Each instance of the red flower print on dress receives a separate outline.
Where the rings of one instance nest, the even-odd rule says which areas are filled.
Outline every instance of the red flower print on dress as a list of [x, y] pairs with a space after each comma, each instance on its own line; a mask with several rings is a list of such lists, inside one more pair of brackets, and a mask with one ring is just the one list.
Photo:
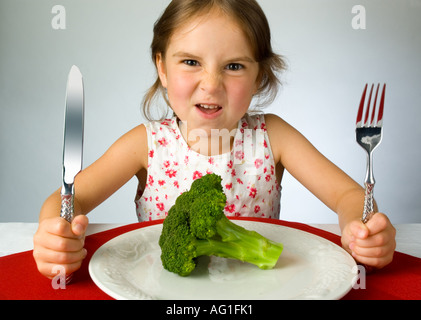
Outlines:
[[166, 171], [165, 174], [170, 178], [172, 178], [176, 176], [177, 172], [176, 170], [170, 169]]
[[154, 150], [151, 150], [149, 153], [149, 157], [152, 158], [154, 157]]
[[203, 176], [201, 172], [197, 171], [196, 170], [193, 174], [193, 180], [195, 180], [201, 178]]
[[165, 180], [159, 180], [158, 182], [159, 186], [161, 186], [165, 185]]
[[168, 140], [167, 142], [166, 138], [161, 138], [163, 139], [159, 139], [158, 142], [161, 146], [166, 147], [168, 144]]
[[254, 164], [255, 164], [256, 169], [259, 169], [263, 164], [263, 160], [261, 159], [256, 159]]
[[255, 188], [250, 188], [250, 191], [249, 196], [254, 199], [255, 198], [257, 193], [257, 189]]
[[235, 212], [235, 205], [233, 204], [229, 204], [231, 205], [227, 205], [225, 208], [225, 212], [226, 211], [230, 213], [231, 213]]
[[158, 210], [163, 211], [165, 210], [164, 204], [162, 203], [157, 203], [156, 205], [158, 209]]
[[259, 207], [261, 206], [256, 205], [254, 208], [254, 212], [257, 213], [259, 213], [261, 208]]
[[180, 185], [179, 187], [179, 182], [178, 181], [174, 181], [173, 185], [178, 189], [179, 189]]
[[150, 175], [148, 178], [148, 184], [149, 186], [153, 186], [154, 182], [153, 176]]
[[167, 168], [170, 166], [170, 161], [166, 160], [168, 161], [164, 161], [163, 165], [166, 169]]
[[225, 187], [227, 190], [231, 190], [233, 186], [233, 184], [231, 183], [227, 184], [226, 183]]
[[269, 148], [268, 147], [266, 140], [263, 141], [263, 145], [265, 148]]
[[228, 168], [232, 169], [233, 167], [233, 162], [234, 161], [230, 160], [227, 165], [228, 167]]
[[239, 160], [243, 160], [244, 158], [244, 152], [242, 151], [236, 151], [235, 154], [235, 158]]

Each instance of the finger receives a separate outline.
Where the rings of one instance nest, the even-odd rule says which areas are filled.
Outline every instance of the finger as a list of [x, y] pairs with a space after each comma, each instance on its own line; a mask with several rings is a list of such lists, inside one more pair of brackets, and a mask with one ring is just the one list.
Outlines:
[[65, 238], [51, 233], [48, 237], [34, 237], [34, 248], [36, 247], [43, 248], [59, 252], [74, 252], [78, 251], [82, 249], [84, 245], [84, 238], [78, 239], [80, 238]]
[[41, 222], [41, 226], [40, 227], [47, 232], [51, 234], [56, 235], [63, 237], [70, 238], [75, 238], [75, 236], [72, 231], [70, 223], [69, 223], [64, 219], [60, 217], [56, 217], [58, 218], [47, 219]]
[[369, 230], [366, 225], [365, 225], [360, 221], [355, 220], [355, 221], [350, 222], [349, 226], [349, 230], [351, 234], [351, 238], [356, 239], [365, 239], [367, 238], [369, 234]]
[[357, 245], [351, 245], [352, 249], [351, 248], [352, 252], [361, 257], [370, 257], [379, 258], [387, 255], [390, 250], [387, 246], [362, 247]]
[[78, 251], [70, 252], [60, 252], [48, 249], [40, 249], [34, 250], [33, 256], [37, 261], [41, 261], [45, 263], [59, 264], [61, 265], [72, 264], [80, 262], [86, 257], [87, 253], [86, 249], [83, 248]]
[[88, 218], [84, 215], [77, 215], [73, 220], [71, 226], [72, 232], [75, 236], [80, 237], [84, 236], [85, 233], [88, 226], [89, 222]]
[[382, 268], [388, 264], [393, 260], [393, 253], [385, 256], [380, 257], [370, 256], [366, 256], [360, 255], [355, 252], [352, 252], [352, 255], [356, 261], [364, 265], [369, 266], [376, 268]]
[[372, 235], [365, 239], [357, 239], [354, 241], [356, 246], [367, 248], [378, 247], [386, 246], [388, 247], [392, 247], [396, 245], [395, 236], [396, 235], [392, 232], [381, 232], [374, 235]]
[[377, 213], [372, 216], [372, 218], [367, 222], [366, 226], [369, 230], [370, 231], [370, 235], [373, 235], [383, 231], [384, 230], [390, 225], [391, 225], [390, 221], [387, 216], [382, 213]]

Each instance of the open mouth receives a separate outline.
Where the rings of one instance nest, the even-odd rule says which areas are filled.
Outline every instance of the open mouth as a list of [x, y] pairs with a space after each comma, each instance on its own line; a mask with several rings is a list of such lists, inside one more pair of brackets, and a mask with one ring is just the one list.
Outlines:
[[209, 115], [214, 114], [221, 110], [222, 108], [221, 106], [215, 105], [200, 104], [196, 104], [196, 106], [201, 112]]

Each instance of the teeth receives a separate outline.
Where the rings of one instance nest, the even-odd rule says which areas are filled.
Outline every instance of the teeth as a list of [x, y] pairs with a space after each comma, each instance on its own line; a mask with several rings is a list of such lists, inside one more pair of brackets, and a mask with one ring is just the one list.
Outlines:
[[218, 109], [219, 107], [220, 106], [214, 105], [210, 105], [200, 104], [199, 106], [205, 109]]

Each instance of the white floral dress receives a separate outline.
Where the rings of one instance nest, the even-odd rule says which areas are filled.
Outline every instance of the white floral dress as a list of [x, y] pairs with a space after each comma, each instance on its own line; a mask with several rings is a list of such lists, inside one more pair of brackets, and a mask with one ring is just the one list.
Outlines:
[[266, 129], [264, 115], [250, 115], [246, 114], [239, 122], [234, 138], [234, 144], [230, 152], [214, 156], [206, 156], [192, 150], [187, 144], [181, 134], [176, 117], [162, 121], [153, 121], [145, 124], [148, 138], [148, 164], [146, 185], [143, 189], [139, 184], [135, 200], [137, 217], [139, 221], [144, 221], [164, 219], [178, 196], [189, 189], [193, 181], [209, 173], [221, 175], [223, 188], [227, 198], [225, 212], [226, 216], [246, 217], [279, 218], [280, 208], [281, 187], [276, 179], [275, 170], [275, 165]]

